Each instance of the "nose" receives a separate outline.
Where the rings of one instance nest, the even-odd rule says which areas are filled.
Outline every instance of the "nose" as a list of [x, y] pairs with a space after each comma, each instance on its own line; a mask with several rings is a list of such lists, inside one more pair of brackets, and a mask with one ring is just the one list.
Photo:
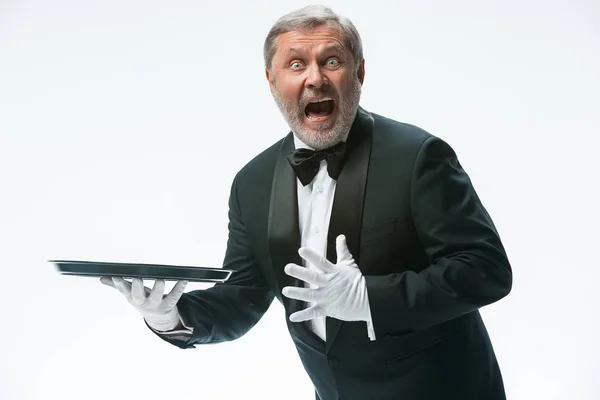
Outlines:
[[310, 88], [320, 88], [326, 84], [326, 78], [321, 69], [318, 65], [311, 65], [307, 70], [307, 76], [305, 82], [305, 87]]

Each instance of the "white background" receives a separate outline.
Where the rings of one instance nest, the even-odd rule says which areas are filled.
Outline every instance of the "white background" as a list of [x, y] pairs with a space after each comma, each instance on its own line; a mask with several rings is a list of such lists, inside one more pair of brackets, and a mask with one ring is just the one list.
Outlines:
[[[46, 259], [82, 259], [196, 265], [221, 265], [226, 243], [227, 201], [232, 176], [253, 156], [288, 132], [287, 127], [272, 99], [264, 75], [261, 52], [264, 38], [277, 17], [306, 4], [301, 2], [149, 1], [1, 0], [0, 7], [0, 247], [2, 286], [0, 294], [0, 399], [313, 399], [313, 393], [285, 327], [282, 307], [276, 302], [252, 332], [235, 342], [183, 351], [156, 338], [118, 292], [92, 279], [58, 276]], [[362, 106], [371, 111], [420, 126], [452, 144], [499, 230], [514, 268], [514, 288], [507, 298], [482, 310], [503, 374], [509, 399], [600, 399], [599, 256], [598, 136], [600, 125], [600, 3], [596, 1], [372, 1], [364, 2], [331, 1], [327, 5], [354, 21], [364, 40], [366, 73]]]

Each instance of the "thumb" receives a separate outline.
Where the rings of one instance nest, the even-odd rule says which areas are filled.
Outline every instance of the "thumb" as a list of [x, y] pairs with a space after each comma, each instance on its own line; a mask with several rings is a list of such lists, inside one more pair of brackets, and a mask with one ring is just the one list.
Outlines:
[[185, 280], [181, 280], [176, 283], [172, 289], [169, 294], [164, 297], [163, 301], [165, 305], [168, 309], [175, 307], [179, 300], [182, 296], [188, 283], [189, 282]]
[[336, 245], [337, 263], [339, 264], [340, 262], [352, 260], [352, 256], [349, 251], [347, 244], [345, 235], [339, 235], [336, 239]]

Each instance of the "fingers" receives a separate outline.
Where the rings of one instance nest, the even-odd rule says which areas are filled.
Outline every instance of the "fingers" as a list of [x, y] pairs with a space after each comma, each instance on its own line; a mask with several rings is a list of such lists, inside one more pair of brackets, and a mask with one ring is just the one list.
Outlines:
[[289, 318], [291, 322], [302, 322], [326, 316], [325, 315], [325, 311], [322, 307], [316, 306], [312, 306], [302, 310], [291, 314]]
[[174, 307], [177, 303], [181, 297], [185, 290], [188, 281], [182, 280], [176, 283], [168, 295], [164, 299], [165, 305], [169, 308]]
[[111, 279], [113, 283], [113, 286], [124, 296], [129, 300], [131, 300], [131, 284], [120, 277], [112, 277]]
[[[121, 277], [104, 276], [100, 278], [100, 282], [105, 285], [115, 288], [117, 288], [116, 287], [113, 280], [114, 278], [123, 279], [124, 282], [131, 287], [131, 285], [128, 281]], [[149, 289], [145, 286], [145, 291], [147, 295], [150, 293], [150, 289]]]
[[104, 276], [100, 278], [100, 282], [105, 285], [109, 286], [113, 288], [115, 288], [115, 286], [110, 276]]
[[317, 302], [323, 299], [323, 291], [318, 289], [293, 287], [294, 286], [289, 286], [282, 289], [282, 294], [288, 298], [295, 299], [307, 302]]
[[145, 287], [142, 278], [134, 278], [131, 283], [120, 277], [100, 277], [101, 283], [115, 288], [131, 302], [134, 306], [140, 306], [147, 302], [156, 305], [163, 301], [163, 305], [169, 309], [175, 306], [183, 293], [188, 281], [178, 281], [168, 295], [164, 297], [164, 292], [166, 284], [164, 279], [159, 279], [156, 280], [152, 289]]
[[324, 272], [328, 273], [334, 271], [334, 265], [330, 262], [323, 256], [306, 247], [301, 247], [298, 252], [301, 257], [309, 263], [315, 266], [320, 269]]
[[286, 274], [293, 277], [301, 280], [308, 283], [322, 287], [327, 285], [327, 279], [322, 272], [313, 270], [293, 264], [287, 264], [284, 270]]
[[146, 300], [146, 294], [142, 278], [133, 278], [131, 286], [131, 299], [133, 304], [138, 306], [143, 304]]
[[157, 279], [155, 282], [153, 287], [148, 296], [146, 300], [153, 303], [157, 303], [161, 301], [162, 300], [165, 286], [165, 280], [163, 279]]

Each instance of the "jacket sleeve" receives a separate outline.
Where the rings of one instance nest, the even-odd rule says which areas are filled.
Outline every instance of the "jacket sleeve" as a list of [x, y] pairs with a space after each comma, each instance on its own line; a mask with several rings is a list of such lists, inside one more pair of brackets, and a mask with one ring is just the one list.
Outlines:
[[415, 161], [411, 178], [411, 213], [417, 234], [429, 261], [429, 266], [417, 272], [409, 271], [379, 276], [365, 276], [374, 330], [378, 338], [390, 335], [399, 335], [424, 329], [460, 316], [501, 299], [510, 292], [512, 284], [512, 271], [500, 238], [492, 221], [477, 195], [468, 176], [461, 166], [455, 153], [449, 145], [437, 137], [430, 137], [422, 144]]
[[195, 348], [194, 344], [211, 344], [234, 340], [244, 335], [257, 323], [268, 309], [274, 298], [274, 294], [270, 290], [259, 268], [255, 263], [249, 241], [247, 231], [243, 222], [236, 189], [237, 176], [233, 181], [229, 202], [229, 234], [223, 268], [234, 270], [229, 280], [224, 283], [218, 283], [209, 289], [192, 291], [184, 294], [177, 305], [181, 317], [187, 326], [193, 329], [192, 336], [184, 340], [173, 335], [156, 333], [163, 339], [181, 348]]

